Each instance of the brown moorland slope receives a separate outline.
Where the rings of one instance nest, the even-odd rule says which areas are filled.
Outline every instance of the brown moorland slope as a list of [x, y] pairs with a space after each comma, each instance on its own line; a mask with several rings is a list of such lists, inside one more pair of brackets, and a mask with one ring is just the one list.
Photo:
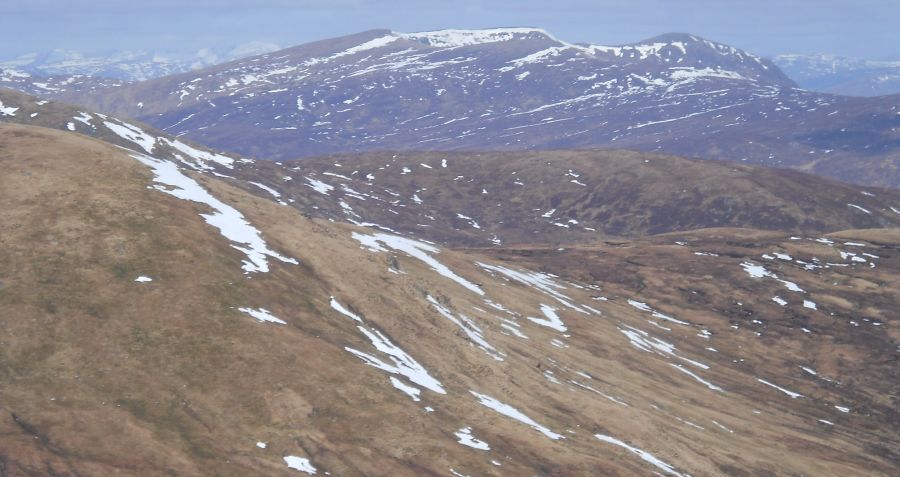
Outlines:
[[421, 152], [390, 152], [321, 157], [282, 162], [256, 161], [221, 154], [142, 125], [1, 89], [0, 100], [12, 114], [0, 116], [0, 121], [41, 126], [85, 134], [131, 150], [174, 161], [192, 169], [209, 172], [256, 195], [273, 198], [310, 216], [377, 225], [447, 244], [471, 246], [518, 243], [583, 243], [611, 237], [632, 237], [710, 227], [740, 227], [806, 233], [823, 233], [854, 228], [886, 228], [900, 226], [900, 191], [850, 185], [795, 171], [626, 151], [562, 151], [470, 153]]
[[304, 471], [335, 475], [696, 475], [892, 475], [900, 462], [895, 395], [900, 237], [891, 230], [858, 230], [819, 236], [727, 229], [705, 230], [604, 245], [450, 250], [404, 236], [303, 216], [292, 208], [249, 193], [209, 174], [179, 170], [174, 163], [124, 151], [76, 134], [20, 125], [0, 125], [0, 331], [0, 450], [6, 475], [299, 475]]
[[[607, 237], [632, 237], [713, 227], [740, 227], [801, 233], [825, 233], [854, 228], [900, 227], [900, 191], [857, 186], [794, 171], [628, 151], [561, 151], [470, 153], [423, 152], [413, 153], [390, 152], [321, 157], [278, 163], [259, 161], [239, 167], [236, 176], [267, 185], [297, 208], [309, 214], [378, 225], [445, 243], [472, 245], [595, 241]], [[320, 193], [309, 194], [311, 187]]]

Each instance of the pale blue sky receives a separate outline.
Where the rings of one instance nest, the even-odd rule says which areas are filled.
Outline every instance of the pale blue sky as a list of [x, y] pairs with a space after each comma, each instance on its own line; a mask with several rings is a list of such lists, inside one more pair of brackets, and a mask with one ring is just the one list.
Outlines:
[[286, 46], [377, 28], [412, 31], [448, 28], [475, 28], [501, 26], [539, 26], [568, 41], [613, 44], [633, 42], [666, 32], [689, 32], [765, 55], [789, 52], [806, 53], [822, 52], [877, 59], [900, 59], [900, 0], [635, 0], [625, 1], [589, 0], [390, 0], [0, 0], [0, 59], [8, 59], [29, 52], [59, 48], [96, 52], [115, 49], [148, 50], [191, 53], [205, 47], [222, 50], [251, 41], [264, 41]]

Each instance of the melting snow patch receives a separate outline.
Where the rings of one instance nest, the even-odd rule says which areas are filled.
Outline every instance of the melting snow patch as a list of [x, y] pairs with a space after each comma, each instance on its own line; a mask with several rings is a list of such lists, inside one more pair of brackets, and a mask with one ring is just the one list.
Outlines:
[[457, 218], [468, 221], [472, 227], [476, 229], [480, 229], [481, 228], [479, 224], [472, 218], [459, 213], [457, 213]]
[[646, 303], [644, 303], [629, 299], [628, 302], [630, 305], [643, 311], [646, 311], [651, 313], [653, 317], [661, 319], [683, 325], [690, 325], [690, 323], [679, 320], [667, 315], [661, 313], [648, 306]]
[[[589, 385], [578, 382], [579, 381], [570, 380], [569, 382], [581, 388], [588, 390], [605, 398], [615, 403], [627, 407], [631, 407], [627, 403], [615, 397], [606, 394], [596, 389]], [[576, 374], [578, 374], [588, 378], [589, 379], [593, 379], [588, 376], [580, 372]]]
[[[356, 327], [363, 333], [377, 350], [386, 355], [394, 364], [389, 364], [369, 354], [347, 347], [345, 349], [359, 358], [367, 364], [392, 374], [397, 374], [405, 377], [416, 384], [439, 394], [447, 394], [440, 382], [429, 375], [428, 371], [412, 357], [399, 347], [393, 344], [388, 338], [378, 331], [370, 329], [366, 324], [361, 324]], [[340, 313], [358, 322], [363, 323], [362, 318], [349, 311], [332, 298], [331, 307]]]
[[261, 449], [265, 449], [267, 447], [267, 443], [260, 441], [256, 443], [256, 447], [257, 447]]
[[638, 448], [631, 446], [620, 440], [603, 434], [595, 434], [596, 438], [604, 442], [618, 446], [626, 449], [639, 457], [643, 460], [653, 465], [667, 474], [677, 477], [689, 477], [684, 474], [677, 472], [674, 467], [657, 458], [651, 454]]
[[632, 345], [641, 350], [649, 352], [658, 352], [663, 354], [674, 355], [675, 346], [672, 344], [651, 336], [647, 332], [625, 325], [627, 329], [619, 328], [620, 332], [626, 335]]
[[367, 235], [353, 232], [352, 236], [364, 247], [371, 251], [386, 251], [381, 244], [395, 250], [400, 250], [430, 266], [437, 273], [480, 295], [484, 295], [484, 291], [477, 285], [463, 278], [435, 259], [430, 254], [435, 254], [441, 252], [437, 247], [423, 242], [384, 233], [378, 233]]
[[152, 278], [145, 276], [139, 276], [133, 281], [140, 283], [152, 282], [153, 280]]
[[268, 310], [264, 309], [239, 308], [239, 311], [246, 313], [255, 318], [261, 322], [269, 322], [286, 325], [287, 323], [271, 314]]
[[471, 427], [464, 427], [455, 432], [455, 434], [460, 444], [473, 448], [486, 451], [490, 450], [490, 446], [485, 442], [473, 437], [471, 433]]
[[17, 107], [5, 107], [2, 101], [0, 101], [0, 115], [7, 116], [15, 116], [15, 112], [19, 110], [19, 108]]
[[509, 405], [499, 401], [492, 397], [482, 394], [470, 390], [470, 393], [476, 397], [481, 404], [501, 414], [527, 425], [540, 432], [550, 439], [555, 440], [564, 439], [564, 437], [539, 424], [518, 410]]
[[310, 462], [309, 459], [296, 456], [285, 456], [283, 459], [289, 468], [312, 475], [316, 474], [317, 470]]
[[410, 396], [412, 400], [416, 402], [420, 401], [419, 397], [421, 390], [413, 386], [408, 385], [403, 382], [395, 377], [391, 375], [390, 380], [394, 387], [399, 390]]
[[307, 186], [324, 195], [328, 195], [330, 191], [334, 189], [334, 187], [328, 184], [318, 180], [309, 177], [305, 177], [307, 182]]
[[713, 391], [724, 392], [722, 388], [707, 381], [706, 381], [694, 373], [689, 370], [684, 368], [677, 364], [670, 364], [674, 367], [680, 371], [690, 376]]
[[214, 162], [230, 169], [233, 168], [234, 159], [220, 154], [207, 152], [192, 147], [178, 140], [169, 140], [165, 138], [158, 139], [181, 152], [198, 161], [204, 165], [208, 162]]
[[500, 266], [494, 266], [479, 262], [476, 262], [477, 265], [491, 272], [498, 273], [508, 278], [541, 291], [552, 297], [565, 306], [583, 313], [588, 313], [571, 303], [569, 298], [558, 291], [566, 288], [555, 282], [550, 275], [536, 272], [524, 272], [510, 269]]
[[545, 304], [541, 304], [541, 310], [546, 319], [530, 317], [527, 319], [535, 323], [555, 330], [563, 333], [567, 332], [567, 328], [560, 318], [556, 313], [555, 309]]
[[787, 301], [777, 296], [775, 297], [773, 297], [772, 300], [781, 306], [785, 306], [787, 305]]
[[772, 277], [776, 276], [764, 268], [766, 267], [748, 262], [744, 262], [740, 264], [748, 274], [753, 278]]
[[643, 351], [675, 357], [703, 370], [709, 369], [709, 366], [703, 363], [680, 356], [675, 353], [675, 346], [672, 344], [654, 337], [645, 331], [627, 325], [623, 325], [628, 329], [619, 328], [620, 332], [626, 335], [633, 346]]
[[178, 198], [204, 204], [212, 208], [214, 212], [209, 214], [200, 214], [209, 224], [219, 229], [221, 235], [232, 242], [231, 246], [247, 255], [242, 267], [245, 273], [270, 271], [267, 257], [274, 258], [285, 263], [298, 264], [297, 260], [283, 256], [271, 250], [263, 239], [259, 230], [252, 226], [239, 211], [217, 199], [192, 179], [182, 173], [174, 163], [139, 154], [131, 156], [152, 169], [155, 175], [154, 181], [163, 185], [155, 185], [155, 189]]
[[443, 306], [434, 298], [428, 295], [427, 299], [435, 308], [440, 314], [460, 328], [472, 342], [497, 361], [504, 361], [503, 354], [499, 352], [483, 337], [483, 331], [469, 318], [464, 315], [460, 314], [458, 318], [449, 310]]
[[804, 300], [803, 303], [803, 307], [808, 309], [817, 310], [817, 306], [815, 302], [808, 300]]
[[714, 420], [712, 420], [713, 424], [722, 429], [730, 433], [734, 433], [734, 431], [726, 427], [718, 422]]
[[[748, 262], [744, 262], [740, 264], [744, 270], [753, 278], [760, 278], [767, 277], [775, 279], [783, 284], [788, 289], [795, 292], [804, 293], [806, 292], [795, 283], [778, 278], [775, 274], [765, 269], [765, 267]], [[774, 258], [764, 254], [764, 258], [774, 259]], [[791, 258], [784, 254], [785, 261]], [[784, 255], [782, 254], [775, 254], [778, 255]]]
[[503, 321], [505, 322], [500, 324], [501, 328], [507, 331], [513, 335], [519, 338], [524, 339], [529, 339], [529, 337], [521, 332], [519, 325], [517, 323], [506, 320]]
[[804, 293], [806, 292], [795, 283], [787, 280], [779, 279], [777, 280], [782, 283], [788, 290], [800, 293]]
[[867, 214], [871, 215], [871, 212], [868, 210], [860, 206], [853, 204], [848, 204], [847, 203], [848, 207], [854, 208], [863, 212]]
[[330, 305], [333, 309], [346, 316], [360, 323], [364, 323], [363, 322], [362, 318], [343, 307], [334, 297], [330, 297]]
[[157, 138], [146, 133], [136, 126], [127, 123], [117, 124], [108, 121], [104, 121], [104, 125], [111, 131], [122, 138], [134, 143], [141, 147], [148, 153], [152, 153], [156, 143]]
[[793, 392], [778, 386], [774, 384], [759, 378], [756, 380], [761, 383], [776, 389], [789, 396], [793, 399], [799, 398], [804, 396], [798, 393]]
[[250, 181], [249, 183], [267, 192], [271, 195], [276, 198], [280, 198], [281, 194], [277, 191], [263, 184], [255, 182]]

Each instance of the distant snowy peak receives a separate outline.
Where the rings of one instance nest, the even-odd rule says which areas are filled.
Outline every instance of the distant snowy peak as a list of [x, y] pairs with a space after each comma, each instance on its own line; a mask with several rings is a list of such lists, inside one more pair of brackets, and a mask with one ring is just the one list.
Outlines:
[[452, 29], [410, 33], [394, 33], [400, 37], [434, 47], [457, 47], [517, 40], [547, 40], [558, 41], [554, 37], [544, 30], [536, 28], [491, 28], [493, 29], [464, 30]]
[[590, 49], [596, 52], [604, 52], [622, 58], [646, 59], [652, 57], [656, 57], [664, 59], [680, 57], [690, 55], [713, 55], [733, 57], [740, 61], [750, 61], [762, 64], [764, 60], [759, 57], [728, 45], [723, 44], [704, 39], [691, 34], [675, 33], [669, 33], [636, 43], [616, 46], [589, 45]]
[[900, 61], [875, 61], [861, 58], [857, 58], [831, 54], [782, 54], [774, 57], [773, 59], [776, 63], [788, 66], [803, 65], [821, 73], [834, 73], [839, 71], [843, 71], [873, 68], [900, 68]]
[[79, 75], [128, 81], [141, 81], [184, 72], [233, 60], [267, 53], [281, 49], [278, 45], [261, 42], [249, 42], [218, 53], [210, 49], [205, 48], [189, 55], [164, 55], [156, 52], [138, 51], [113, 51], [100, 54], [88, 54], [83, 52], [59, 49], [38, 53], [30, 53], [11, 60], [0, 61], [0, 69], [14, 70], [43, 77]]
[[471, 30], [462, 30], [454, 29], [409, 33], [390, 32], [390, 35], [424, 44], [436, 48], [449, 48], [494, 43], [529, 40], [554, 42], [559, 48], [576, 50], [589, 55], [608, 55], [621, 59], [645, 60], [654, 57], [663, 60], [672, 60], [694, 54], [707, 55], [731, 56], [737, 60], [753, 62], [768, 68], [770, 64], [762, 58], [730, 46], [701, 38], [694, 35], [682, 33], [669, 33], [635, 43], [612, 46], [593, 44], [573, 44], [560, 39], [543, 29], [526, 27], [518, 28], [498, 28]]
[[773, 61], [789, 76], [805, 89], [854, 96], [874, 96], [896, 94], [900, 93], [900, 61], [876, 61], [830, 54], [782, 54], [774, 57]]
[[[669, 33], [635, 43], [613, 46], [567, 42], [540, 28], [518, 27], [469, 30], [452, 29], [409, 33], [386, 30], [374, 30], [350, 36], [319, 43], [319, 47], [331, 48], [334, 53], [304, 61], [305, 66], [327, 63], [339, 58], [350, 59], [364, 59], [373, 55], [382, 55], [395, 61], [407, 54], [417, 58], [416, 64], [426, 60], [425, 51], [438, 55], [442, 52], [461, 48], [478, 49], [470, 55], [481, 56], [511, 49], [530, 52], [499, 68], [500, 73], [507, 72], [537, 64], [560, 64], [567, 61], [596, 61], [620, 65], [641, 64], [666, 71], [677, 79], [708, 77], [762, 82], [787, 87], [795, 87], [794, 83], [769, 60], [730, 46], [685, 33]], [[396, 61], [396, 65], [411, 66], [407, 62]]]

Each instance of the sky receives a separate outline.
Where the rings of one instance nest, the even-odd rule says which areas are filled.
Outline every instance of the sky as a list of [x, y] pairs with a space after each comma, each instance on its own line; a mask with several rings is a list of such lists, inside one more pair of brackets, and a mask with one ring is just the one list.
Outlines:
[[206, 47], [221, 52], [249, 42], [271, 43], [285, 47], [381, 27], [406, 32], [451, 28], [482, 28], [504, 26], [542, 27], [565, 41], [613, 45], [638, 41], [666, 32], [688, 32], [766, 56], [782, 53], [828, 53], [872, 59], [900, 59], [900, 0], [641, 0], [619, 1], [597, 0], [123, 0], [0, 0], [0, 60], [11, 59], [27, 53], [63, 49], [92, 53], [128, 49], [188, 55]]

